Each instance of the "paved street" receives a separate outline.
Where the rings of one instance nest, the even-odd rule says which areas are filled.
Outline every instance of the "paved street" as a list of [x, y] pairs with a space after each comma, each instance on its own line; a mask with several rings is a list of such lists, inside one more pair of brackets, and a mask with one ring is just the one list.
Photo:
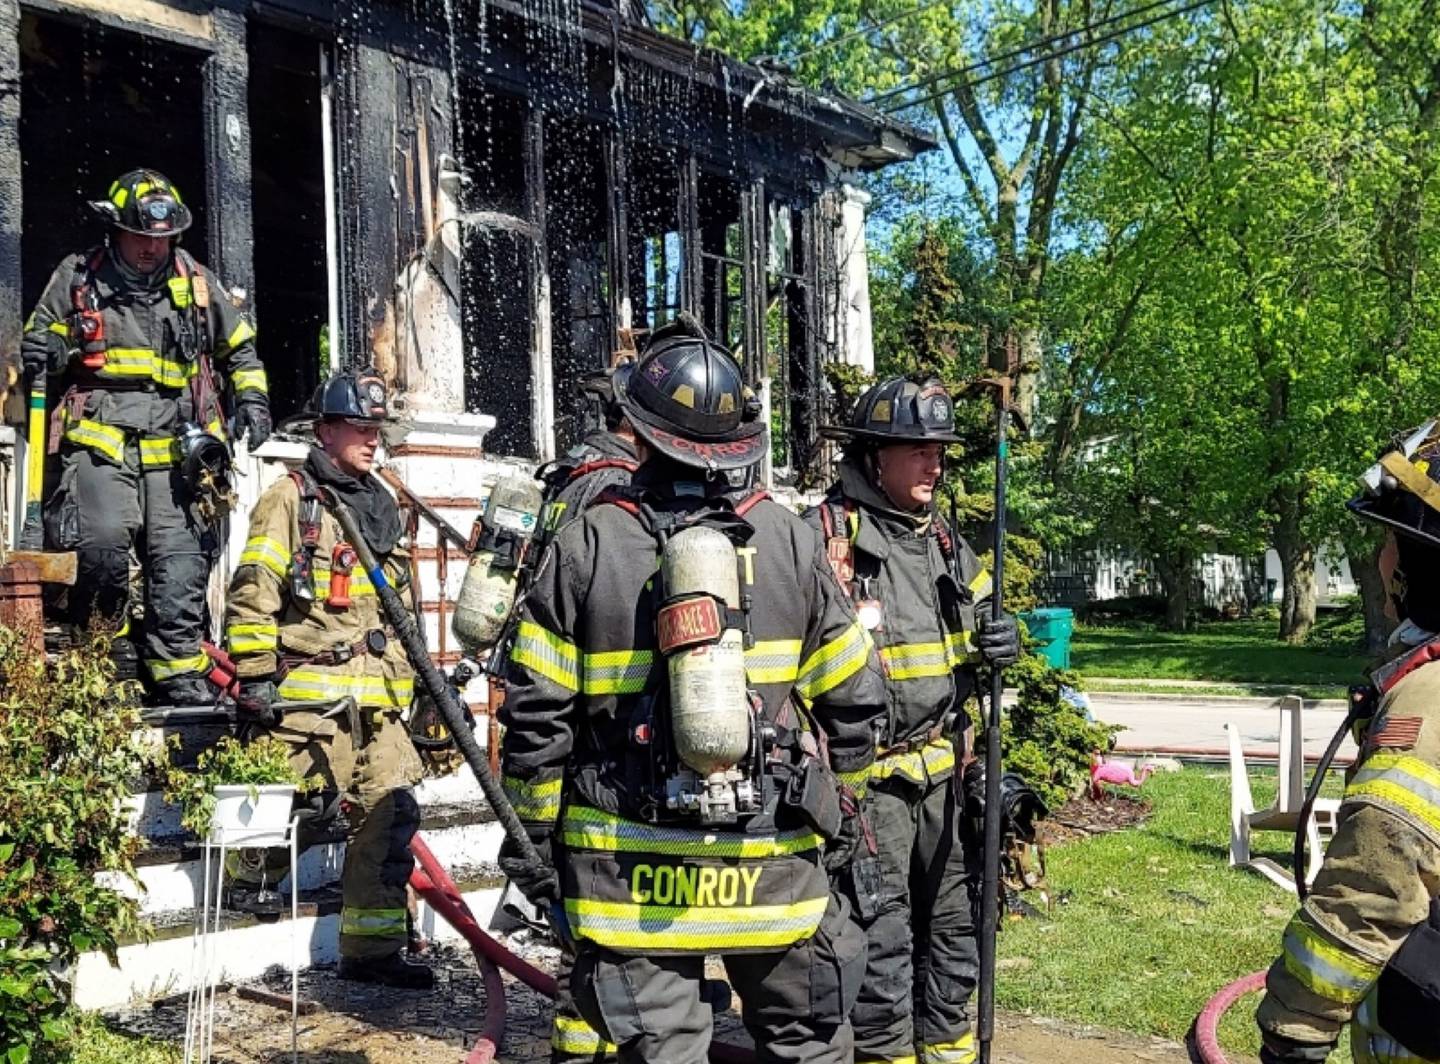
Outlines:
[[[1089, 693], [1092, 711], [1099, 720], [1127, 728], [1119, 737], [1119, 750], [1137, 752], [1172, 751], [1228, 753], [1227, 721], [1237, 723], [1247, 751], [1277, 753], [1280, 727], [1279, 701], [1263, 698], [1150, 695], [1111, 693]], [[1306, 756], [1318, 758], [1333, 733], [1345, 716], [1344, 703], [1337, 701], [1307, 702], [1301, 716]], [[1355, 746], [1348, 736], [1337, 755], [1343, 760], [1354, 758]]]

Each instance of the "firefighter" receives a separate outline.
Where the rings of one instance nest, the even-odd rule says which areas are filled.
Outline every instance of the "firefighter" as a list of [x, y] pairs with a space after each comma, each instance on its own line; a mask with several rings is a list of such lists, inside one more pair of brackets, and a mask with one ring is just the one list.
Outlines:
[[[546, 486], [543, 520], [546, 538], [551, 538], [588, 508], [588, 504], [609, 488], [627, 485], [638, 464], [634, 431], [619, 401], [618, 391], [633, 366], [633, 356], [611, 368], [589, 374], [580, 382], [582, 391], [600, 403], [604, 426], [588, 432], [583, 440], [541, 474]], [[574, 953], [562, 943], [551, 1037], [552, 1064], [576, 1064], [613, 1059], [616, 1049], [581, 1017], [568, 987]]]
[[950, 396], [940, 380], [897, 377], [878, 383], [859, 398], [849, 425], [826, 427], [825, 435], [845, 441], [838, 481], [804, 519], [826, 539], [828, 559], [878, 648], [888, 701], [866, 806], [879, 865], [879, 891], [855, 882], [856, 862], [848, 872], [858, 920], [868, 936], [866, 978], [852, 1018], [858, 1063], [920, 1060], [929, 1064], [962, 1064], [976, 1055], [967, 1005], [978, 978], [978, 952], [971, 889], [978, 855], [955, 779], [971, 752], [970, 720], [964, 704], [978, 689], [976, 665], [1003, 668], [1019, 655], [1014, 619], [988, 617], [990, 578], [967, 543], [936, 511], [934, 493], [942, 475], [944, 447], [957, 442]]
[[1385, 662], [1372, 673], [1370, 697], [1351, 703], [1366, 707], [1353, 723], [1360, 751], [1347, 775], [1338, 828], [1308, 896], [1284, 931], [1281, 954], [1268, 971], [1265, 994], [1257, 1013], [1266, 1064], [1324, 1061], [1338, 1042], [1344, 1023], [1351, 1022], [1351, 1052], [1357, 1064], [1440, 1063], [1440, 804], [1440, 614], [1440, 431], [1432, 421], [1399, 449], [1388, 452], [1367, 476], [1367, 490], [1349, 504], [1352, 511], [1388, 530], [1381, 566], [1397, 621]]
[[[400, 954], [407, 941], [407, 882], [413, 865], [408, 847], [421, 819], [413, 790], [423, 771], [401, 716], [413, 700], [414, 674], [404, 651], [385, 622], [375, 588], [342, 535], [332, 507], [337, 500], [350, 506], [393, 587], [408, 584], [409, 551], [402, 543], [402, 522], [394, 500], [370, 473], [387, 407], [385, 386], [373, 370], [337, 373], [319, 387], [311, 403], [317, 441], [302, 466], [273, 484], [258, 500], [238, 567], [231, 582], [225, 619], [226, 639], [241, 683], [236, 713], [246, 733], [276, 735], [292, 747], [292, 763], [302, 776], [321, 775], [328, 793], [320, 803], [329, 810], [342, 798], [348, 810], [349, 832], [343, 872], [339, 975], [345, 979], [427, 990], [433, 985], [432, 971]], [[246, 853], [230, 869], [238, 884], [231, 897], [233, 907], [265, 913], [279, 908], [279, 895], [266, 887], [269, 861], [263, 851]], [[340, 700], [350, 696], [350, 710], [282, 712], [284, 703]], [[311, 836], [330, 819], [323, 813], [309, 824]]]
[[46, 374], [63, 385], [51, 420], [50, 450], [61, 454], [61, 477], [44, 510], [47, 546], [78, 553], [78, 578], [69, 593], [68, 620], [83, 627], [96, 617], [123, 628], [128, 601], [130, 552], [137, 547], [146, 580], [143, 656], [158, 699], [175, 704], [213, 703], [201, 641], [206, 631], [205, 589], [219, 540], [213, 527], [222, 500], [202, 498], [204, 491], [225, 489], [200, 474], [228, 472], [227, 416], [255, 449], [271, 432], [265, 372], [256, 353], [253, 329], [237, 295], [178, 245], [193, 216], [172, 182], [153, 170], [134, 170], [114, 181], [106, 199], [90, 203], [109, 228], [104, 244], [67, 258], [53, 273], [23, 334], [22, 358], [31, 379]]
[[735, 360], [688, 315], [651, 335], [619, 398], [636, 433], [639, 465], [629, 488], [606, 493], [561, 531], [539, 565], [508, 665], [502, 774], [507, 791], [549, 866], [529, 867], [507, 845], [500, 864], [537, 907], [561, 912], [577, 951], [570, 987], [583, 1020], [626, 1061], [700, 1064], [713, 1032], [711, 1009], [701, 998], [706, 953], [721, 955], [762, 1062], [849, 1062], [852, 1044], [847, 1018], [863, 972], [863, 941], [843, 899], [831, 892], [826, 868], [848, 861], [857, 835], [857, 798], [868, 778], [883, 690], [871, 643], [831, 577], [818, 536], [766, 495], [732, 489], [726, 473], [754, 465], [769, 446], [758, 408]]

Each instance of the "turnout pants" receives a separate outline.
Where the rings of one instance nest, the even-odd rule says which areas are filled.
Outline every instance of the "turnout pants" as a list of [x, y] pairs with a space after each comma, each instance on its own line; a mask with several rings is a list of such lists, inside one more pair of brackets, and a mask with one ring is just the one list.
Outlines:
[[580, 1015], [571, 990], [571, 975], [574, 965], [574, 950], [563, 944], [556, 975], [557, 985], [551, 1041], [551, 1064], [599, 1064], [616, 1059], [616, 1046], [608, 1041]]
[[111, 621], [121, 619], [129, 597], [130, 551], [135, 546], [144, 573], [145, 637], [143, 656], [155, 681], [206, 672], [209, 665], [200, 645], [204, 630], [206, 588], [212, 558], [206, 544], [206, 529], [190, 514], [188, 497], [176, 465], [142, 466], [139, 442], [133, 434], [124, 443], [123, 461], [119, 466], [89, 449], [67, 444], [63, 454], [61, 481], [46, 507], [46, 528], [53, 548], [77, 551], [78, 575], [70, 594], [69, 621], [85, 627], [95, 615]]
[[[853, 1005], [864, 969], [864, 944], [858, 928], [849, 918], [848, 902], [833, 895], [815, 935], [780, 952], [723, 955], [728, 979], [741, 1002], [743, 1024], [754, 1039], [758, 1064], [851, 1064], [853, 1043], [847, 1016]], [[714, 1020], [711, 1009], [701, 996], [705, 959], [704, 955], [622, 955], [581, 939], [569, 984], [580, 1015], [604, 1040], [615, 1043], [622, 1064], [705, 1064]], [[656, 929], [657, 941], [663, 940], [664, 929]]]
[[[291, 746], [291, 764], [304, 776], [321, 775], [328, 798], [337, 792], [350, 806], [348, 818], [350, 827], [342, 875], [341, 956], [378, 959], [397, 953], [407, 942], [407, 885], [414, 861], [407, 847], [419, 827], [420, 813], [412, 788], [422, 775], [421, 765], [397, 710], [377, 711], [361, 707], [359, 717], [364, 735], [357, 741], [345, 713], [333, 718], [309, 711], [290, 713], [270, 733]], [[261, 883], [284, 855], [251, 850], [232, 865], [231, 874], [241, 882]], [[302, 819], [301, 847], [308, 847], [326, 824]]]
[[[967, 1006], [978, 981], [978, 949], [972, 879], [968, 873], [962, 811], [958, 809], [952, 777], [920, 786], [898, 780], [870, 788], [869, 810], [883, 873], [883, 895], [877, 915], [870, 921], [857, 920], [867, 939], [866, 977], [851, 1018], [854, 1029], [856, 1064], [884, 1061], [929, 1064], [967, 1064], [976, 1057]], [[978, 868], [978, 853], [970, 854], [970, 865]]]

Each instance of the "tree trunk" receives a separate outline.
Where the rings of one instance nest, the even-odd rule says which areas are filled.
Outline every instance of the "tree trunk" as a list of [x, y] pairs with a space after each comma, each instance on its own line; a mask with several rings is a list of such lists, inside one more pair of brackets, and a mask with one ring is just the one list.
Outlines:
[[1299, 535], [1277, 535], [1276, 549], [1280, 557], [1283, 587], [1280, 615], [1279, 637], [1287, 643], [1298, 644], [1304, 641], [1314, 623], [1316, 612], [1315, 555], [1313, 546], [1300, 540]]
[[1156, 557], [1156, 568], [1165, 591], [1166, 601], [1165, 626], [1168, 630], [1182, 632], [1187, 630], [1193, 566], [1192, 560], [1188, 553], [1183, 552], [1167, 557]]
[[1389, 596], [1380, 572], [1379, 556], [1384, 544], [1382, 539], [1379, 543], [1359, 545], [1355, 550], [1347, 551], [1351, 572], [1360, 592], [1365, 628], [1365, 644], [1367, 652], [1376, 653], [1383, 651], [1395, 622], [1386, 613]]

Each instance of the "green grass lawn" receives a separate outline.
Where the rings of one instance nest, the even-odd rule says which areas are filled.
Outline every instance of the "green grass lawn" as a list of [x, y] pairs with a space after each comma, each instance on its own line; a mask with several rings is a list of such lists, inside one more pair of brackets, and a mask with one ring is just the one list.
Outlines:
[[[1282, 928], [1292, 914], [1296, 901], [1257, 875], [1228, 868], [1228, 776], [1212, 769], [1191, 768], [1151, 778], [1144, 791], [1155, 806], [1150, 820], [1140, 828], [1086, 839], [1050, 851], [1047, 870], [1053, 897], [1071, 893], [1068, 903], [1055, 906], [1049, 916], [1006, 923], [1000, 937], [997, 1003], [1001, 1008], [1181, 1040], [1209, 997], [1230, 981], [1268, 965], [1278, 952]], [[1224, 1047], [1253, 1060], [1260, 1047], [1252, 1016], [1259, 996], [1251, 996], [1231, 1010], [1220, 1030]], [[1275, 834], [1272, 846], [1256, 852], [1288, 866], [1289, 836]], [[1257, 804], [1272, 800], [1274, 785], [1263, 780], [1254, 788]], [[1331, 1061], [1349, 1060], [1348, 1052]]]
[[1261, 685], [1280, 685], [1316, 697], [1343, 697], [1345, 687], [1361, 678], [1368, 660], [1363, 654], [1350, 654], [1313, 647], [1288, 645], [1276, 640], [1274, 622], [1231, 621], [1204, 623], [1187, 633], [1173, 633], [1151, 626], [1104, 627], [1076, 626], [1072, 650], [1072, 666], [1087, 677], [1139, 678], [1157, 680], [1188, 680]]

